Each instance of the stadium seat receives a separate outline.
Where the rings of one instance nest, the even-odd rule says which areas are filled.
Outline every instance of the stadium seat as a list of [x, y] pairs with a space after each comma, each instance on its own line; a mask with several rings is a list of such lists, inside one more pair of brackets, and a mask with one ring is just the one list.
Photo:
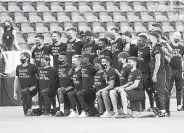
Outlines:
[[141, 20], [144, 21], [154, 21], [154, 20], [153, 16], [149, 15], [149, 13], [147, 12], [142, 12], [140, 13], [141, 17]]
[[29, 47], [27, 43], [23, 42], [21, 42], [20, 44], [19, 42], [19, 47], [24, 50], [29, 50]]
[[35, 37], [37, 33], [33, 32], [29, 32], [31, 33], [28, 33], [28, 37], [27, 40], [28, 44], [36, 42], [35, 41]]
[[11, 17], [9, 16], [0, 16], [0, 23], [4, 23], [6, 20], [7, 22], [7, 20], [12, 22], [13, 21]]
[[129, 11], [133, 11], [132, 7], [130, 6], [129, 6], [128, 2], [124, 1], [121, 1], [119, 5], [120, 5], [120, 10], [123, 12]]
[[59, 31], [62, 32], [63, 30], [62, 26], [61, 28], [60, 25], [57, 23], [50, 23], [50, 30], [51, 32], [55, 31]]
[[43, 32], [45, 33], [42, 33], [45, 39], [46, 38], [51, 38], [52, 37], [52, 33], [48, 32]]
[[67, 13], [60, 11], [62, 12], [57, 12], [57, 20], [60, 22], [65, 22], [70, 21], [69, 15], [68, 17], [66, 14]]
[[136, 33], [141, 32], [146, 32], [147, 30], [145, 26], [144, 26], [142, 22], [134, 22], [134, 30]]
[[93, 22], [92, 27], [93, 32], [96, 33], [105, 32], [105, 29], [102, 25], [101, 27], [101, 22]]
[[113, 1], [106, 1], [106, 8], [108, 12], [112, 12], [119, 11], [118, 7], [117, 7]]
[[119, 22], [126, 21], [125, 15], [124, 17], [121, 12], [113, 12], [113, 19], [115, 22]]
[[16, 35], [18, 44], [19, 43], [25, 43], [25, 41], [23, 37], [22, 33], [17, 32]]
[[29, 20], [31, 23], [36, 22], [41, 22], [42, 21], [40, 17], [39, 15], [38, 17], [38, 13], [35, 11], [31, 12], [29, 12], [28, 17], [29, 15]]
[[23, 1], [22, 4], [22, 8], [23, 12], [28, 12], [35, 11], [35, 8], [33, 7], [31, 2], [27, 1]]
[[2, 5], [0, 3], [0, 12], [5, 11], [6, 11], [6, 8]]
[[184, 22], [180, 21], [176, 21], [175, 24], [176, 30], [180, 32], [184, 32]]
[[84, 18], [85, 18], [87, 22], [93, 22], [98, 21], [98, 17], [94, 15], [94, 12], [84, 12]]
[[66, 12], [70, 12], [77, 11], [77, 7], [75, 6], [74, 5], [72, 1], [69, 1], [65, 2], [64, 6], [65, 4], [65, 10]]
[[174, 40], [173, 36], [174, 32], [169, 32], [169, 38], [170, 40]]
[[21, 31], [24, 33], [34, 32], [33, 26], [32, 28], [30, 24], [31, 23], [21, 23]]
[[150, 11], [155, 11], [156, 9], [155, 2], [153, 1], [148, 1], [146, 2], [147, 10]]
[[135, 13], [136, 12], [127, 12], [127, 18], [129, 22], [140, 21], [139, 15], [138, 17]]
[[78, 12], [71, 12], [71, 18], [73, 22], [82, 22], [86, 20], [82, 17], [84, 16], [80, 16], [82, 15]]
[[65, 31], [70, 28], [73, 27], [74, 27], [72, 22], [65, 22], [64, 25], [64, 31]]
[[162, 22], [162, 28], [163, 32], [169, 32], [174, 31], [174, 29], [170, 24], [169, 22]]
[[128, 22], [121, 22], [120, 24], [120, 28], [121, 32], [129, 31], [133, 32], [133, 29]]
[[112, 17], [107, 14], [109, 13], [105, 12], [100, 12], [99, 15], [100, 21], [103, 22], [107, 22], [112, 21]]
[[167, 4], [166, 1], [159, 1], [158, 4], [159, 2], [157, 9], [155, 10], [160, 11], [170, 11], [171, 9], [170, 5]]
[[37, 6], [37, 11], [40, 12], [45, 12], [49, 11], [49, 8], [46, 6]]
[[160, 12], [154, 12], [154, 16], [156, 21], [167, 21], [168, 20], [166, 16], [162, 15], [162, 13]]
[[175, 21], [179, 20], [179, 17], [178, 12], [167, 12], [168, 17], [170, 21]]
[[155, 23], [155, 21], [150, 21], [152, 22], [148, 22], [148, 30], [152, 30], [153, 27], [152, 26], [153, 23]]
[[15, 16], [15, 22], [18, 23], [27, 22], [27, 18], [24, 16]]
[[92, 1], [92, 8], [94, 12], [98, 12], [105, 11], [105, 9], [101, 4], [99, 1]]
[[41, 23], [36, 23], [36, 32], [39, 33], [48, 32], [48, 29], [49, 28], [45, 27], [44, 23], [40, 22]]
[[79, 0], [78, 5], [79, 12], [83, 13], [84, 12], [91, 11], [91, 7], [89, 6], [88, 5], [86, 1], [80, 1]]
[[43, 18], [44, 22], [52, 22], [56, 21], [55, 17], [53, 16], [51, 12], [43, 12]]
[[20, 11], [20, 8], [17, 6], [8, 6], [8, 10], [9, 12], [13, 12]]
[[114, 22], [107, 22], [106, 25], [106, 29], [107, 31], [111, 31], [111, 28], [116, 27], [116, 23]]
[[78, 25], [78, 30], [83, 31], [84, 31], [84, 32], [88, 30], [89, 31], [91, 31], [91, 29], [86, 22], [79, 22]]
[[135, 12], [140, 11], [146, 11], [146, 9], [138, 0], [137, 2], [133, 2], [133, 7], [134, 11], [137, 11]]

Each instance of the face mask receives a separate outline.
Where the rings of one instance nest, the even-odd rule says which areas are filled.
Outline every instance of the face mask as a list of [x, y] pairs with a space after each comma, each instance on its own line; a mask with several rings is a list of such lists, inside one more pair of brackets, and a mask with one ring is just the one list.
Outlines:
[[20, 59], [20, 61], [23, 65], [26, 61], [26, 59]]
[[177, 43], [179, 42], [179, 39], [174, 39], [174, 42]]
[[65, 61], [63, 60], [58, 60], [58, 64], [60, 65], [64, 65], [65, 63]]
[[45, 67], [45, 62], [41, 62], [40, 65], [40, 66]]
[[133, 68], [133, 65], [129, 64], [126, 65], [131, 69]]
[[101, 64], [102, 69], [104, 69], [105, 70], [107, 66], [106, 64]]
[[73, 63], [72, 64], [73, 68], [76, 68], [77, 66], [77, 64]]
[[42, 45], [40, 44], [42, 43], [38, 42], [36, 44], [38, 47]]
[[10, 27], [10, 25], [5, 25], [5, 29], [11, 28]]
[[98, 46], [99, 51], [100, 50], [104, 50], [106, 48], [103, 46]]
[[53, 44], [54, 43], [57, 43], [57, 40], [56, 39], [52, 39]]

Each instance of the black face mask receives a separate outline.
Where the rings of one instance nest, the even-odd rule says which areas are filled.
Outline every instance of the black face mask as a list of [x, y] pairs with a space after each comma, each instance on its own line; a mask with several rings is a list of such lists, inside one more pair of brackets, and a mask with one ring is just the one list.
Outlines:
[[105, 70], [107, 66], [106, 64], [101, 64], [102, 69], [104, 69]]
[[26, 59], [20, 59], [20, 61], [23, 65], [26, 61]]
[[40, 62], [40, 65], [41, 67], [45, 67], [45, 65], [46, 67], [45, 62]]
[[98, 46], [99, 51], [100, 50], [104, 50], [105, 48], [105, 46]]
[[42, 43], [38, 42], [35, 44], [39, 47], [42, 45], [40, 44]]
[[60, 65], [64, 65], [65, 63], [65, 61], [63, 60], [58, 60], [58, 64]]
[[5, 29], [11, 28], [10, 27], [10, 25], [5, 25]]
[[52, 39], [53, 44], [54, 43], [55, 43], [59, 42], [55, 39]]
[[179, 39], [174, 39], [174, 42], [177, 43], [179, 42]]

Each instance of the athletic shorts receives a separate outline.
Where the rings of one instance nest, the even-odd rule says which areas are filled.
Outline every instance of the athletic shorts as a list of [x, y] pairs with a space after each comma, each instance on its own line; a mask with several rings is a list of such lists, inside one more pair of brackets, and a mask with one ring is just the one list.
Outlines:
[[166, 83], [166, 73], [159, 73], [161, 74], [157, 74], [157, 82], [153, 82], [153, 86], [155, 92], [156, 91], [163, 94], [165, 93]]
[[131, 101], [129, 102], [136, 101], [142, 101], [144, 96], [144, 91], [140, 89], [135, 89], [131, 90], [127, 90], [126, 92], [127, 94], [127, 98]]

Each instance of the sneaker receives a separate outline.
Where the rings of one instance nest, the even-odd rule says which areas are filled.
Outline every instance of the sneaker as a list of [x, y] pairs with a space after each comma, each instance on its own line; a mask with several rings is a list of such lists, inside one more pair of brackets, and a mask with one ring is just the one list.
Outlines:
[[170, 111], [166, 112], [165, 115], [166, 117], [170, 117], [171, 115]]
[[104, 114], [99, 117], [104, 118], [111, 118], [113, 115], [111, 113], [107, 112], [104, 113]]
[[112, 117], [119, 119], [119, 118], [123, 118], [123, 115], [118, 114], [114, 114], [114, 116]]
[[78, 117], [79, 116], [77, 112], [73, 111], [72, 111], [68, 117]]
[[165, 114], [167, 113], [163, 113], [160, 111], [157, 116], [160, 117], [165, 117], [166, 115]]
[[104, 114], [102, 113], [97, 113], [99, 114], [95, 115], [95, 117], [99, 117]]
[[183, 111], [182, 105], [178, 105], [177, 107], [177, 111]]
[[29, 116], [33, 116], [33, 114], [32, 109], [28, 109], [27, 114], [25, 115]]
[[65, 114], [61, 111], [57, 111], [55, 114], [55, 117], [63, 117], [64, 115]]
[[154, 110], [150, 107], [146, 110], [149, 112], [153, 112]]
[[45, 110], [41, 116], [49, 116], [50, 115], [48, 111]]
[[80, 115], [78, 116], [81, 117], [87, 117], [87, 115], [85, 111], [82, 111]]

